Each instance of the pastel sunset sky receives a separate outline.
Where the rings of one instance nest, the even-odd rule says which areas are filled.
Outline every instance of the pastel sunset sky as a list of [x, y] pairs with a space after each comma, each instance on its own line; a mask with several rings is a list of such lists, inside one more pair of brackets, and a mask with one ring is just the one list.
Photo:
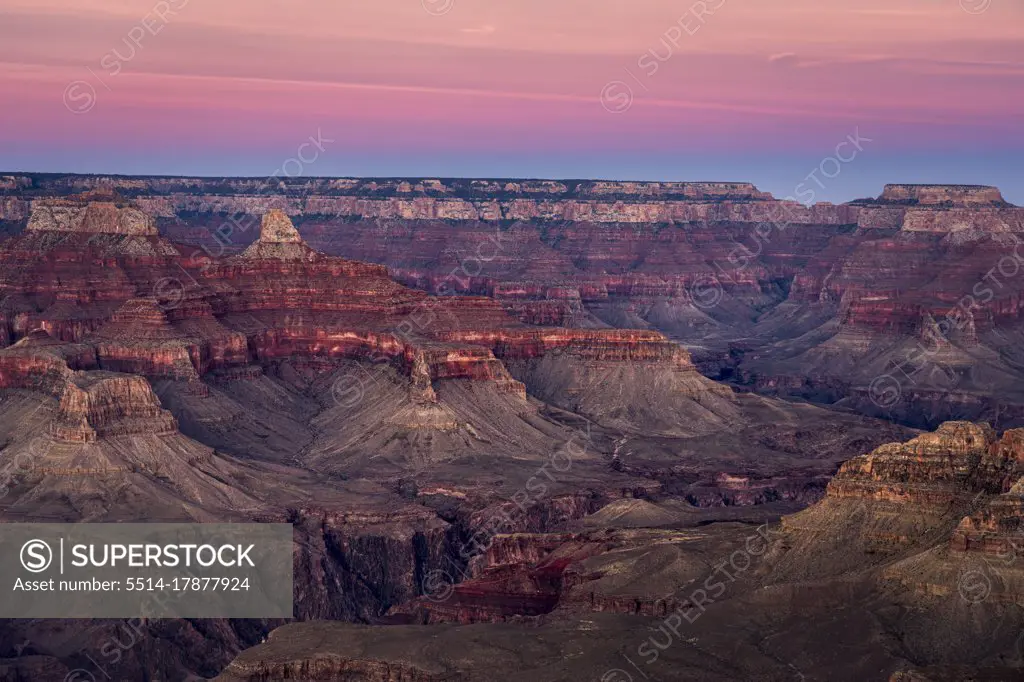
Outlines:
[[839, 201], [880, 193], [883, 182], [996, 183], [1010, 200], [1024, 205], [1024, 0], [596, 0], [0, 0], [0, 170], [268, 176], [312, 136], [325, 138], [325, 152], [301, 170], [307, 175], [466, 176], [751, 181], [781, 197], [790, 194], [850, 135], [860, 135], [863, 149], [832, 178], [823, 178], [815, 199]]

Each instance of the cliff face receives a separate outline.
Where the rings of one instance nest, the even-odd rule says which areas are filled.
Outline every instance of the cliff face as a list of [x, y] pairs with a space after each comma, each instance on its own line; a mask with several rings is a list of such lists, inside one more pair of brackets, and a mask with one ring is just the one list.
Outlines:
[[950, 549], [959, 552], [978, 552], [1001, 557], [1016, 556], [1021, 548], [1022, 531], [1024, 531], [1024, 479], [1017, 477], [1024, 469], [1024, 430], [1014, 429], [1006, 432], [1001, 439], [990, 447], [989, 460], [1004, 461], [1009, 464], [995, 470], [1004, 474], [997, 486], [992, 480], [987, 491], [994, 494], [973, 513], [963, 518], [957, 526], [950, 539]]
[[115, 202], [91, 201], [84, 205], [74, 202], [64, 203], [57, 201], [46, 201], [33, 208], [26, 229], [28, 231], [57, 231], [144, 236], [156, 236], [158, 232], [153, 218], [143, 211], [130, 207], [119, 207]]
[[1024, 574], [1017, 532], [1021, 526], [1021, 432], [1012, 429], [1000, 437], [986, 424], [952, 422], [905, 442], [888, 444], [845, 463], [829, 485], [824, 499], [803, 511], [783, 518], [780, 528], [769, 530], [756, 573], [758, 598], [743, 600], [745, 608], [772, 608], [771, 603], [800, 603], [797, 611], [804, 620], [816, 604], [850, 628], [862, 628], [864, 612], [879, 625], [876, 633], [899, 638], [899, 652], [909, 660], [895, 669], [907, 671], [922, 668], [946, 675], [936, 679], [973, 679], [984, 670], [995, 679], [1012, 679], [1020, 673], [1019, 640]]
[[906, 504], [916, 508], [935, 508], [941, 510], [964, 505], [977, 493], [1000, 493], [1008, 468], [1015, 463], [1002, 448], [995, 447], [996, 435], [988, 425], [950, 422], [944, 424], [935, 432], [922, 435], [906, 443], [883, 445], [867, 455], [845, 462], [830, 485], [827, 494], [830, 499], [867, 499], [898, 504]]
[[[1006, 545], [1019, 523], [1019, 491], [1013, 487], [1021, 475], [1020, 433], [1014, 429], [1001, 438], [986, 424], [951, 422], [942, 424], [936, 432], [923, 434], [909, 441], [884, 445], [867, 454], [844, 463], [829, 485], [823, 500], [805, 511], [783, 520], [780, 558], [775, 568], [777, 575], [806, 577], [868, 567], [947, 545], [954, 553], [997, 552]], [[807, 551], [792, 551], [806, 543], [823, 558], [818, 562], [806, 563]]]
[[1007, 205], [998, 188], [989, 186], [963, 185], [923, 185], [887, 184], [879, 200], [886, 202], [922, 205], [940, 205], [981, 206], [990, 205], [1003, 206]]
[[142, 377], [110, 374], [99, 371], [77, 374], [66, 386], [60, 401], [53, 434], [56, 439], [77, 442], [89, 442], [101, 437], [139, 434], [164, 435], [177, 432], [177, 423], [171, 414], [162, 409], [150, 386]]

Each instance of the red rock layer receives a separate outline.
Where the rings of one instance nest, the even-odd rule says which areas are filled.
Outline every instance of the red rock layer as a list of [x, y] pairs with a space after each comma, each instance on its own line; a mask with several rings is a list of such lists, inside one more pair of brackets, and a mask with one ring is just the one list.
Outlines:
[[[727, 291], [755, 303], [776, 278], [794, 278], [794, 294], [811, 301], [823, 296], [848, 302], [844, 323], [898, 331], [916, 327], [923, 311], [941, 317], [963, 294], [958, 277], [949, 278], [948, 294], [906, 295], [922, 288], [907, 279], [921, 277], [935, 261], [935, 240], [914, 240], [912, 235], [954, 235], [952, 242], [986, 234], [1024, 230], [1024, 211], [1011, 207], [993, 187], [933, 185], [888, 185], [880, 198], [839, 206], [824, 204], [807, 207], [793, 201], [776, 201], [747, 183], [619, 183], [613, 182], [381, 180], [327, 179], [301, 183], [301, 200], [287, 187], [272, 198], [246, 194], [261, 189], [257, 181], [238, 179], [215, 183], [194, 179], [73, 177], [28, 178], [10, 185], [18, 194], [102, 188], [131, 192], [153, 214], [170, 217], [185, 213], [235, 217], [226, 231], [212, 223], [205, 234], [214, 253], [241, 249], [253, 237], [237, 227], [274, 204], [289, 215], [309, 217], [305, 229], [316, 247], [351, 257], [387, 263], [402, 280], [433, 291], [453, 289], [509, 299], [509, 309], [529, 322], [564, 322], [569, 314], [562, 301], [577, 298], [596, 305], [601, 299], [629, 300], [638, 311], [649, 307], [656, 297], [686, 298], [694, 286], [714, 277]], [[968, 289], [1001, 257], [996, 252], [979, 273], [979, 259], [939, 258], [963, 270]], [[438, 221], [558, 221], [550, 227], [493, 229], [478, 225], [452, 226]], [[819, 255], [828, 257], [819, 274], [802, 271]], [[857, 225], [862, 230], [852, 240], [832, 227]], [[838, 262], [851, 247], [861, 249], [850, 263]], [[327, 218], [359, 219], [360, 223], [340, 225]], [[900, 238], [888, 239], [884, 231], [903, 228]], [[687, 230], [662, 229], [665, 224], [687, 224]], [[457, 255], [449, 248], [454, 242], [462, 245]], [[910, 267], [923, 258], [923, 267]]]
[[158, 435], [176, 433], [177, 424], [173, 416], [163, 409], [148, 382], [140, 376], [121, 375], [103, 372], [76, 373], [67, 384], [60, 400], [58, 414], [53, 426], [52, 434], [57, 440], [77, 442], [92, 442], [100, 438], [138, 434]]
[[495, 300], [482, 297], [431, 297], [390, 280], [386, 267], [318, 254], [304, 243], [284, 212], [272, 211], [264, 218], [259, 239], [241, 254], [223, 259], [181, 254], [173, 244], [135, 229], [134, 209], [113, 200], [99, 204], [85, 200], [37, 201], [30, 232], [1, 246], [0, 257], [11, 265], [0, 277], [0, 307], [8, 343], [40, 328], [60, 342], [80, 344], [94, 352], [86, 367], [194, 382], [209, 372], [229, 374], [252, 364], [299, 357], [331, 361], [344, 358], [391, 362], [410, 374], [417, 358], [431, 380], [466, 379], [493, 382], [500, 390], [526, 397], [523, 385], [510, 376], [501, 359], [532, 359], [554, 350], [571, 349], [574, 354], [605, 362], [665, 360], [692, 370], [685, 353], [659, 333], [609, 330], [563, 330], [526, 327], [510, 318]]
[[989, 426], [962, 422], [950, 422], [942, 425], [936, 432], [924, 434], [908, 442], [883, 445], [866, 455], [855, 458], [843, 464], [827, 490], [827, 498], [869, 499], [943, 510], [968, 502], [977, 494], [1000, 492], [1010, 461], [1005, 451], [996, 446], [996, 434]]
[[[384, 264], [398, 281], [439, 294], [459, 293], [494, 297], [512, 317], [527, 324], [655, 329], [701, 349], [698, 364], [709, 374], [735, 379], [758, 390], [830, 402], [843, 399], [870, 414], [888, 410], [897, 418], [932, 427], [943, 419], [1009, 418], [1013, 424], [1024, 421], [1024, 399], [973, 370], [986, 371], [980, 356], [1011, 357], [1020, 341], [1013, 331], [1024, 315], [1024, 287], [1017, 245], [1024, 236], [1024, 210], [1007, 204], [995, 187], [890, 184], [880, 197], [837, 205], [778, 201], [745, 183], [630, 183], [561, 181], [383, 180], [323, 179], [286, 182], [269, 195], [257, 180], [30, 176], [13, 178], [1, 192], [11, 217], [26, 215], [31, 199], [99, 188], [116, 188], [162, 219], [165, 233], [194, 245], [192, 257], [154, 261], [165, 249], [146, 236], [115, 233], [99, 253], [132, 254], [136, 268], [123, 261], [105, 271], [86, 296], [59, 288], [81, 263], [45, 263], [38, 272], [53, 282], [8, 298], [0, 310], [11, 341], [38, 325], [62, 340], [81, 340], [113, 312], [98, 307], [153, 293], [165, 276], [191, 287], [194, 279], [215, 316], [280, 310], [284, 306], [327, 312], [366, 311], [433, 320], [399, 335], [435, 336], [418, 328], [507, 328], [494, 302], [430, 305], [407, 290], [372, 290], [381, 270], [330, 274], [328, 263], [302, 265], [314, 256], [284, 219], [293, 215], [310, 246], [327, 254]], [[920, 355], [914, 342], [934, 361], [929, 345], [936, 329], [950, 345], [938, 359], [957, 374], [956, 382], [903, 380], [896, 406], [877, 407], [871, 382]], [[303, 316], [269, 326], [302, 344], [317, 344], [309, 329], [331, 328], [330, 322]], [[273, 208], [288, 240], [256, 240], [256, 218]], [[364, 280], [341, 299], [323, 294], [332, 276]], [[45, 230], [14, 259], [40, 252], [42, 233], [52, 243], [59, 231]], [[202, 254], [250, 254], [229, 264]], [[995, 371], [1015, 377], [1012, 362], [998, 362]], [[221, 286], [230, 277], [242, 281], [242, 292]], [[77, 233], [62, 231], [64, 242], [72, 245]], [[891, 358], [872, 351], [889, 347]]]
[[[907, 442], [883, 445], [866, 455], [845, 462], [828, 486], [825, 499], [801, 513], [782, 519], [787, 548], [809, 542], [814, 551], [825, 552], [822, 564], [847, 562], [845, 570], [852, 569], [858, 560], [865, 565], [909, 548], [926, 549], [946, 544], [955, 552], [997, 553], [1006, 551], [1024, 520], [1023, 488], [1018, 482], [1024, 470], [1024, 430], [1007, 431], [1001, 439], [988, 425], [965, 422], [947, 422], [933, 433], [926, 433]], [[803, 571], [817, 572], [804, 566]]]
[[991, 446], [996, 461], [1005, 460], [1012, 463], [1011, 473], [1007, 475], [1001, 470], [992, 473], [1004, 473], [1001, 494], [994, 496], [976, 512], [963, 518], [955, 530], [950, 541], [951, 549], [962, 552], [981, 552], [1015, 559], [1024, 548], [1024, 478], [1016, 477], [1024, 471], [1024, 429], [1015, 429], [1006, 432], [1000, 441]]

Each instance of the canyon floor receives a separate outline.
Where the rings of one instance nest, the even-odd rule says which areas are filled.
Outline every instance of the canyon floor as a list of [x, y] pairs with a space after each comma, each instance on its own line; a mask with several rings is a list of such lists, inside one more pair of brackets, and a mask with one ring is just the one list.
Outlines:
[[0, 625], [0, 679], [239, 680], [1019, 680], [1024, 669], [1024, 588], [1018, 551], [1024, 502], [1024, 432], [1017, 394], [1020, 296], [1009, 271], [1024, 210], [1008, 205], [994, 188], [892, 185], [877, 199], [810, 207], [776, 200], [744, 183], [658, 183], [315, 180], [266, 192], [251, 180], [0, 176], [0, 475], [0, 521], [280, 521], [295, 526], [295, 620], [3, 621]]

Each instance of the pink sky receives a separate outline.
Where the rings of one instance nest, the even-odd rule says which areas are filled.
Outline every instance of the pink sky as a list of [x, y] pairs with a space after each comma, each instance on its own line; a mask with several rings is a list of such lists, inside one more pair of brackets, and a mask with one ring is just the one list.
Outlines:
[[[558, 168], [562, 157], [681, 154], [759, 158], [778, 153], [823, 154], [857, 127], [889, 154], [974, 154], [1024, 150], [1024, 2], [1014, 0], [707, 0], [691, 5], [689, 0], [373, 0], [5, 0], [0, 8], [0, 168], [115, 171], [117, 162], [135, 153], [151, 160], [151, 171], [238, 172], [237, 165], [216, 165], [220, 155], [257, 160], [321, 129], [352, 158], [444, 155], [454, 169], [463, 157], [468, 175], [492, 158], [496, 176], [506, 167], [500, 159], [538, 155], [537, 176]], [[593, 174], [616, 176], [613, 160]], [[329, 172], [347, 172], [339, 162]]]

